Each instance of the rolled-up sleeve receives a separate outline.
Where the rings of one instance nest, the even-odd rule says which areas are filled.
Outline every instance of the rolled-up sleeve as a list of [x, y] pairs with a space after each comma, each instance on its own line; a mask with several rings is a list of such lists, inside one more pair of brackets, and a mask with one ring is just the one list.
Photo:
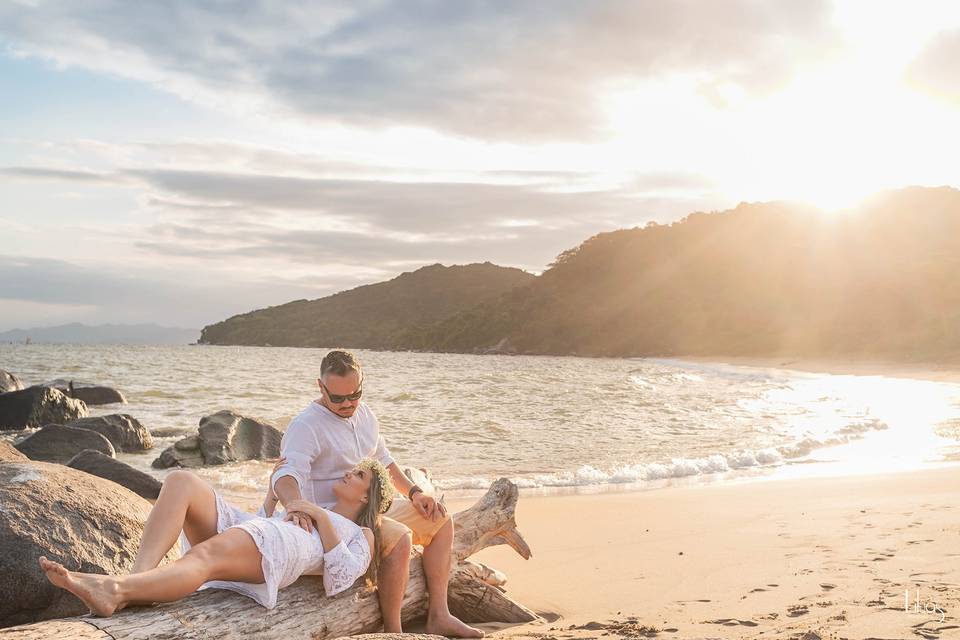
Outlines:
[[395, 462], [392, 456], [386, 446], [385, 441], [381, 434], [378, 439], [377, 447], [375, 453], [375, 458], [381, 462], [385, 467]]
[[360, 577], [365, 573], [371, 560], [371, 553], [370, 546], [362, 531], [358, 529], [357, 533], [347, 542], [342, 540], [334, 547], [324, 554], [323, 584], [327, 596], [333, 596], [347, 589]]
[[282, 438], [281, 445], [281, 457], [287, 458], [285, 462], [272, 476], [272, 485], [275, 489], [277, 480], [285, 476], [291, 476], [297, 481], [301, 494], [305, 496], [305, 487], [310, 475], [312, 463], [320, 455], [320, 447], [316, 437], [307, 424], [294, 419], [288, 427]]

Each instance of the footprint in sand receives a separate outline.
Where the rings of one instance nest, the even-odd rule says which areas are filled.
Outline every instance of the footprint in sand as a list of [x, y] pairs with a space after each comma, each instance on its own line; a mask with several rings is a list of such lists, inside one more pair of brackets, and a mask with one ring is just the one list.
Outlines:
[[828, 591], [833, 589], [836, 588], [836, 585], [828, 583], [820, 583], [820, 585], [819, 585], [823, 590]]
[[743, 626], [754, 627], [758, 626], [758, 623], [749, 620], [729, 619], [718, 619], [714, 620], [702, 621], [706, 624], [720, 624], [724, 626]]

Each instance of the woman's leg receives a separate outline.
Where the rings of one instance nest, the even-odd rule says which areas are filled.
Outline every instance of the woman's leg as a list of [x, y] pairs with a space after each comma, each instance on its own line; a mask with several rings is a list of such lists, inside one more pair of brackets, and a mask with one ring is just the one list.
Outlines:
[[215, 495], [213, 489], [193, 473], [178, 470], [172, 472], [166, 477], [157, 500], [149, 515], [131, 573], [138, 573], [155, 568], [177, 540], [182, 529], [192, 546], [198, 544], [217, 534], [217, 512]]
[[51, 583], [72, 593], [81, 599], [95, 615], [109, 616], [129, 603], [169, 602], [178, 600], [192, 593], [205, 582], [212, 580], [222, 580], [255, 583], [263, 583], [262, 557], [251, 536], [241, 529], [231, 528], [194, 547], [182, 558], [171, 564], [134, 574], [115, 576], [69, 572], [61, 565], [41, 557], [40, 564]]

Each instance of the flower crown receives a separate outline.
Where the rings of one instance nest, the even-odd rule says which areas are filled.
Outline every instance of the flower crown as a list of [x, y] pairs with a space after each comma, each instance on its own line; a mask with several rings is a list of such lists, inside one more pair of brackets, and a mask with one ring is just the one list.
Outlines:
[[396, 494], [396, 490], [393, 486], [389, 473], [383, 464], [377, 460], [370, 458], [366, 458], [357, 465], [360, 469], [365, 469], [378, 476], [380, 484], [380, 495], [381, 501], [379, 507], [379, 513], [383, 514], [389, 509]]

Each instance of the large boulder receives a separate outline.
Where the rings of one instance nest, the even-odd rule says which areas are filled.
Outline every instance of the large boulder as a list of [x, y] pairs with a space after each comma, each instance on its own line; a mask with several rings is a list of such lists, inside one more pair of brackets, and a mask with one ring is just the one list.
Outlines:
[[4, 370], [0, 370], [0, 393], [3, 393], [11, 391], [15, 391], [24, 389], [24, 386], [21, 380], [16, 376]]
[[8, 429], [38, 428], [46, 424], [61, 424], [89, 415], [86, 405], [83, 401], [70, 398], [55, 388], [40, 386], [32, 386], [25, 389], [0, 394], [0, 430]]
[[111, 414], [109, 415], [83, 418], [65, 423], [69, 427], [80, 428], [98, 432], [109, 440], [117, 452], [138, 452], [152, 449], [154, 445], [153, 439], [150, 433], [138, 420], [127, 414]]
[[[86, 607], [74, 596], [49, 584], [38, 565], [38, 557], [42, 555], [62, 563], [69, 569], [95, 573], [127, 574], [132, 566], [150, 507], [147, 501], [117, 484], [65, 466], [36, 462], [0, 463], [0, 571], [0, 627], [87, 613]], [[172, 550], [167, 559], [175, 558], [179, 553]]]
[[144, 498], [151, 500], [157, 500], [162, 484], [159, 480], [127, 464], [108, 456], [97, 450], [84, 450], [79, 453], [68, 462], [66, 466], [118, 483]]
[[121, 392], [113, 388], [89, 382], [59, 378], [45, 383], [43, 385], [55, 388], [69, 396], [82, 400], [89, 405], [97, 405], [117, 403], [127, 403]]
[[48, 425], [14, 445], [18, 450], [32, 460], [65, 464], [78, 453], [86, 449], [91, 449], [99, 451], [110, 457], [115, 457], [115, 450], [109, 440], [101, 434], [89, 430], [69, 427], [61, 425]]
[[198, 434], [184, 438], [165, 450], [161, 454], [153, 463], [154, 468], [187, 467], [196, 467], [206, 465], [219, 465], [242, 460], [275, 458], [279, 456], [282, 432], [270, 425], [239, 415], [227, 409], [201, 419]]
[[0, 440], [0, 463], [11, 462], [20, 462], [29, 460], [30, 459], [18, 450], [9, 442], [5, 440]]

